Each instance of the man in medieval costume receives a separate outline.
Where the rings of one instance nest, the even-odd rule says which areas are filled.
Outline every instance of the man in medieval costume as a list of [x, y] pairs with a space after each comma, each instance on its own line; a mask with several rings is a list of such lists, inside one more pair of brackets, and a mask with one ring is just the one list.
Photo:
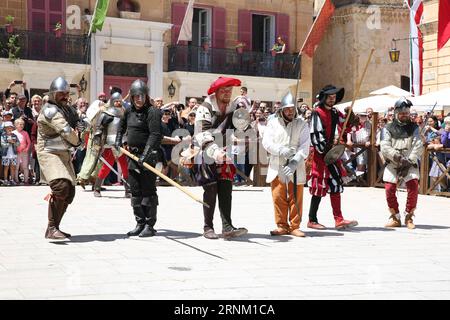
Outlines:
[[208, 239], [217, 239], [219, 238], [214, 229], [213, 220], [216, 202], [217, 197], [222, 221], [222, 235], [226, 240], [236, 237], [242, 236], [248, 232], [246, 228], [237, 228], [233, 226], [231, 217], [232, 197], [232, 189], [234, 177], [236, 170], [231, 159], [227, 154], [224, 147], [228, 144], [232, 144], [230, 137], [226, 137], [228, 130], [234, 130], [234, 125], [232, 120], [234, 111], [236, 110], [236, 104], [231, 102], [232, 90], [234, 86], [241, 86], [241, 81], [233, 78], [220, 77], [212, 83], [208, 91], [208, 95], [203, 104], [197, 109], [194, 130], [194, 139], [202, 151], [198, 154], [194, 170], [197, 181], [204, 188], [203, 200], [209, 207], [203, 206], [204, 220], [204, 237]]
[[158, 200], [156, 184], [156, 175], [152, 172], [145, 168], [144, 163], [148, 163], [154, 167], [159, 160], [160, 153], [159, 151], [162, 137], [161, 128], [161, 112], [151, 104], [150, 100], [148, 87], [143, 81], [138, 79], [133, 82], [130, 89], [131, 108], [126, 110], [120, 124], [120, 128], [116, 136], [115, 145], [118, 152], [123, 144], [123, 136], [127, 131], [127, 142], [128, 150], [139, 158], [138, 162], [128, 158], [128, 181], [131, 191], [131, 204], [135, 218], [137, 223], [135, 228], [126, 234], [129, 236], [150, 237], [155, 235], [156, 231], [154, 228], [157, 218], [157, 212]]
[[[325, 162], [325, 156], [338, 142], [339, 133], [345, 121], [345, 116], [333, 106], [338, 103], [343, 99], [345, 91], [344, 88], [337, 88], [331, 85], [327, 85], [319, 92], [319, 101], [312, 115], [310, 127], [310, 135], [312, 148], [312, 166], [310, 176], [308, 182], [309, 189], [312, 196], [310, 206], [308, 228], [317, 229], [326, 229], [323, 225], [318, 222], [317, 213], [321, 200], [329, 192], [335, 223], [335, 229], [340, 230], [358, 225], [356, 220], [345, 220], [341, 211], [341, 194], [343, 191], [343, 178], [347, 175], [340, 159], [335, 159], [334, 163], [327, 165]], [[357, 117], [351, 112], [347, 127], [344, 132], [348, 134], [351, 130], [351, 126], [357, 123]]]
[[94, 185], [94, 197], [101, 197], [101, 188], [104, 180], [109, 174], [116, 159], [119, 164], [123, 175], [126, 198], [131, 198], [131, 195], [127, 181], [128, 177], [128, 172], [127, 157], [119, 152], [114, 148], [118, 130], [120, 130], [120, 122], [124, 115], [125, 110], [122, 105], [122, 95], [118, 92], [116, 92], [111, 95], [110, 99], [105, 108], [97, 118], [93, 140], [93, 144], [98, 148], [103, 150], [100, 158], [103, 164], [99, 172]]
[[41, 179], [49, 184], [52, 192], [45, 198], [49, 201], [48, 210], [48, 226], [45, 234], [45, 238], [58, 240], [70, 237], [70, 234], [63, 232], [59, 229], [62, 218], [69, 204], [73, 201], [75, 194], [76, 177], [71, 160], [71, 151], [81, 143], [80, 134], [85, 128], [85, 124], [80, 119], [75, 109], [68, 104], [70, 89], [68, 82], [63, 77], [57, 77], [51, 84], [48, 94], [49, 98], [48, 102], [44, 105], [37, 119], [38, 127], [37, 150], [37, 155], [41, 171]]
[[405, 98], [401, 98], [395, 103], [394, 110], [394, 120], [385, 127], [384, 136], [380, 144], [382, 154], [385, 158], [387, 163], [383, 176], [385, 182], [386, 198], [390, 214], [390, 218], [386, 227], [401, 227], [401, 219], [399, 211], [399, 206], [396, 194], [397, 186], [404, 182], [407, 189], [407, 201], [404, 213], [405, 224], [408, 229], [414, 229], [413, 217], [416, 209], [418, 196], [419, 164], [419, 160], [424, 150], [423, 144], [419, 132], [419, 128], [415, 123], [410, 120], [410, 109], [412, 102]]
[[263, 146], [269, 154], [269, 164], [266, 182], [270, 183], [274, 205], [276, 229], [270, 232], [272, 236], [289, 234], [298, 237], [303, 237], [306, 235], [299, 229], [302, 215], [303, 191], [303, 186], [306, 182], [305, 161], [309, 153], [310, 140], [308, 123], [301, 118], [298, 114], [293, 95], [289, 92], [282, 100], [281, 108], [277, 112], [277, 116], [268, 122], [262, 142]]

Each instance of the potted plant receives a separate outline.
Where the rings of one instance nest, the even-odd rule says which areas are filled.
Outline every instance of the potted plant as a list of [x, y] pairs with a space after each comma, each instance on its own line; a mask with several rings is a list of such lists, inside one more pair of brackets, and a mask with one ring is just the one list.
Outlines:
[[10, 33], [12, 33], [14, 31], [13, 20], [14, 22], [14, 17], [10, 15], [9, 15], [5, 17], [6, 23], [5, 27], [7, 32]]
[[243, 50], [246, 45], [246, 43], [244, 42], [238, 41], [235, 46], [235, 48], [237, 52], [237, 53], [242, 54], [243, 52]]
[[57, 22], [54, 29], [56, 38], [60, 38], [62, 33], [62, 24], [59, 22]]
[[16, 62], [19, 58], [20, 47], [18, 42], [19, 40], [18, 35], [11, 35], [8, 39], [7, 47], [8, 51], [8, 61], [11, 63], [16, 63]]

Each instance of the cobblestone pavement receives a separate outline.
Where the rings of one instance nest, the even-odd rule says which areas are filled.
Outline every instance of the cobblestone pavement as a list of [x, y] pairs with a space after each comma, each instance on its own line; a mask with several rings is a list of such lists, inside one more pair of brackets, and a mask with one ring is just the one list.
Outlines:
[[[238, 187], [233, 194], [233, 223], [238, 227], [248, 227], [249, 234], [233, 241], [207, 240], [202, 237], [203, 216], [201, 206], [173, 187], [158, 187], [160, 201], [156, 236], [152, 238], [127, 238], [124, 234], [135, 226], [129, 199], [124, 199], [121, 187], [108, 187], [101, 198], [94, 198], [92, 193], [77, 187], [77, 194], [60, 227], [74, 236], [70, 240], [56, 243], [44, 239], [48, 204], [43, 199], [50, 188], [40, 187], [0, 187], [0, 299], [305, 299], [450, 299], [450, 199], [441, 197], [420, 196], [416, 219], [417, 230], [404, 229], [390, 230], [383, 227], [388, 218], [383, 189], [367, 188], [346, 188], [342, 200], [344, 217], [359, 220], [359, 226], [350, 231], [334, 231], [330, 204], [328, 198], [323, 200], [319, 212], [319, 221], [330, 228], [323, 231], [314, 231], [306, 228], [310, 196], [305, 191], [304, 214], [301, 229], [307, 233], [306, 239], [289, 236], [271, 237], [268, 232], [275, 227], [270, 189], [266, 188]], [[216, 231], [221, 232], [220, 215], [216, 209]], [[406, 200], [406, 193], [400, 192], [399, 197], [402, 208]], [[189, 188], [193, 193], [201, 197], [202, 188]]]

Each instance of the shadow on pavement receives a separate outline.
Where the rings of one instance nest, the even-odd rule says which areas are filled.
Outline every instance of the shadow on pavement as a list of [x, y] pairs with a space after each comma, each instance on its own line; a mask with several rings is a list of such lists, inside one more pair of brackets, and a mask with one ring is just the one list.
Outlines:
[[391, 232], [396, 230], [394, 228], [376, 227], [361, 227], [357, 226], [344, 230], [340, 230], [343, 231], [354, 231], [358, 232], [371, 231], [376, 231]]
[[126, 234], [94, 234], [92, 235], [74, 235], [69, 238], [71, 239], [60, 241], [52, 241], [51, 243], [56, 244], [63, 245], [61, 244], [78, 243], [83, 243], [96, 241], [105, 242], [109, 242], [121, 239], [126, 239], [128, 238]]
[[256, 243], [261, 245], [263, 245], [259, 243], [251, 240], [252, 239], [267, 239], [272, 240], [275, 242], [286, 242], [290, 241], [295, 237], [287, 235], [281, 236], [272, 236], [269, 234], [265, 234], [247, 233], [247, 234], [240, 237], [233, 238], [226, 240], [228, 241], [247, 242], [252, 243]]
[[417, 225], [416, 223], [416, 229], [423, 229], [427, 230], [434, 229], [450, 229], [450, 227], [446, 226], [429, 225]]
[[175, 239], [181, 239], [196, 238], [204, 236], [200, 233], [187, 232], [174, 230], [162, 229], [157, 229], [156, 227], [157, 232], [155, 236], [162, 236], [171, 237]]
[[344, 233], [336, 232], [318, 231], [304, 231], [305, 235], [308, 237], [319, 237], [336, 236], [344, 236]]

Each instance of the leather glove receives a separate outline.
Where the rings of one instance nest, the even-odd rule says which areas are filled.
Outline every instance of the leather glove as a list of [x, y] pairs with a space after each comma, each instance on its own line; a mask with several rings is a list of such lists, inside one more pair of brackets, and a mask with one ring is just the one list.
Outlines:
[[397, 170], [400, 177], [406, 177], [408, 173], [410, 168], [413, 164], [411, 162], [404, 158], [401, 158], [399, 166]]
[[293, 175], [297, 168], [298, 164], [299, 163], [295, 160], [291, 160], [287, 165], [283, 167], [282, 172], [285, 176], [291, 178], [289, 177], [293, 176]]
[[290, 159], [295, 153], [295, 149], [291, 147], [282, 147], [280, 151], [280, 156], [285, 157], [283, 158]]

